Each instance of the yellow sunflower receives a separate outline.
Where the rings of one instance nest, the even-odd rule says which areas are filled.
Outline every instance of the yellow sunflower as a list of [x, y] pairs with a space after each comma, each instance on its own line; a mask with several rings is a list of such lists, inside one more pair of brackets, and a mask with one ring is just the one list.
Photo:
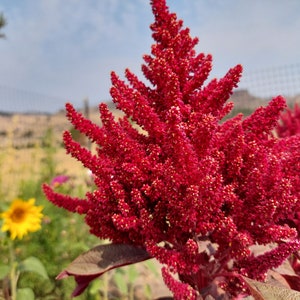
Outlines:
[[3, 232], [8, 231], [10, 232], [10, 237], [13, 241], [17, 237], [21, 239], [30, 232], [35, 232], [41, 228], [41, 220], [43, 216], [41, 212], [43, 208], [42, 206], [35, 206], [35, 199], [32, 198], [27, 201], [24, 201], [20, 199], [17, 199], [12, 202], [8, 210], [4, 212], [0, 216], [5, 220], [1, 229]]

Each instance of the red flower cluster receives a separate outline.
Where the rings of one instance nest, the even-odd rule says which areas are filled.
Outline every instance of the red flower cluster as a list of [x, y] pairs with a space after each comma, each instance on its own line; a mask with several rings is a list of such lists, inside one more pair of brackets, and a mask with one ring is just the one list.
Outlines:
[[[300, 138], [296, 136], [279, 140], [271, 134], [286, 103], [282, 97], [274, 98], [267, 107], [257, 109], [252, 115], [245, 119], [240, 115], [222, 122], [233, 106], [227, 102], [242, 73], [242, 67], [238, 65], [232, 69], [220, 80], [214, 79], [205, 85], [212, 66], [211, 55], [197, 54], [194, 49], [198, 40], [190, 37], [188, 29], [182, 28], [183, 22], [170, 13], [164, 0], [151, 0], [155, 21], [151, 26], [155, 43], [152, 47], [151, 55], [145, 55], [142, 71], [150, 83], [149, 87], [127, 69], [125, 73], [127, 84], [113, 72], [111, 93], [113, 100], [126, 116], [116, 121], [104, 103], [100, 105], [102, 127], [97, 126], [73, 109], [71, 104], [66, 104], [67, 116], [73, 125], [97, 145], [97, 153], [93, 154], [73, 140], [69, 132], [64, 132], [64, 141], [67, 151], [92, 171], [97, 189], [86, 195], [86, 199], [79, 199], [55, 193], [49, 186], [44, 185], [44, 191], [51, 202], [70, 211], [83, 214], [92, 234], [115, 243], [131, 244], [144, 248], [150, 255], [164, 264], [163, 277], [176, 299], [196, 299], [199, 295], [214, 294], [209, 288], [215, 281], [231, 295], [246, 291], [238, 274], [261, 280], [270, 268], [276, 267], [300, 247], [296, 229], [288, 225], [289, 218], [299, 206]], [[266, 245], [272, 243], [273, 249], [256, 257], [251, 250], [253, 245]], [[132, 126], [132, 122], [141, 127]]]
[[297, 103], [296, 102], [293, 109], [287, 108], [281, 115], [280, 121], [277, 126], [276, 129], [276, 133], [277, 133], [279, 137], [283, 138], [298, 134], [300, 133], [300, 109]]
[[[300, 107], [296, 102], [293, 108], [287, 108], [282, 112], [280, 116], [279, 121], [275, 129], [275, 135], [280, 138], [281, 138], [285, 141], [289, 137], [291, 153], [295, 156], [294, 161], [296, 162], [296, 166], [289, 165], [290, 170], [293, 169], [297, 172], [299, 164], [300, 159], [299, 152], [299, 147], [297, 141], [299, 137], [296, 136], [300, 134]], [[298, 205], [296, 209], [293, 213], [289, 215], [289, 225], [296, 228], [298, 232], [300, 238], [300, 205]]]

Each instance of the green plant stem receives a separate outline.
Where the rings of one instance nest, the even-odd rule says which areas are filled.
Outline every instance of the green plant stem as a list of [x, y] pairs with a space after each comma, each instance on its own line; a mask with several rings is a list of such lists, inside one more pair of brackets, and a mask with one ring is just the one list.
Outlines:
[[129, 298], [130, 300], [134, 300], [134, 287], [133, 283], [130, 283], [129, 288]]
[[103, 291], [103, 300], [108, 300], [108, 284], [109, 280], [108, 275], [109, 274], [105, 273], [101, 276], [103, 276], [103, 282], [104, 286]]
[[10, 269], [11, 267], [10, 274], [10, 280], [11, 296], [11, 300], [16, 300], [17, 298], [17, 283], [19, 275], [17, 269], [17, 265], [18, 265], [16, 261], [14, 247], [13, 248], [13, 243], [14, 242], [10, 241], [9, 246], [10, 264]]

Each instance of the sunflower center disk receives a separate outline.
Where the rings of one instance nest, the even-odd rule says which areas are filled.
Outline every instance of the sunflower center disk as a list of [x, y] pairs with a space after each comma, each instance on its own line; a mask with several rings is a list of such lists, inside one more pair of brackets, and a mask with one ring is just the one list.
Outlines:
[[19, 223], [23, 222], [23, 221], [25, 217], [25, 211], [22, 209], [19, 208], [14, 210], [11, 216], [11, 218], [15, 223]]

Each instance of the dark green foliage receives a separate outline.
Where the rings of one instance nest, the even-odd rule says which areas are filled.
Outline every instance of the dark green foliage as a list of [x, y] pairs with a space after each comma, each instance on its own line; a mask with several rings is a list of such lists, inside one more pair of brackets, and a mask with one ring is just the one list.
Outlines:
[[[5, 25], [6, 27], [7, 22], [3, 14], [4, 13], [0, 13], [0, 31]], [[0, 32], [0, 38], [4, 38], [5, 36], [6, 35]]]

